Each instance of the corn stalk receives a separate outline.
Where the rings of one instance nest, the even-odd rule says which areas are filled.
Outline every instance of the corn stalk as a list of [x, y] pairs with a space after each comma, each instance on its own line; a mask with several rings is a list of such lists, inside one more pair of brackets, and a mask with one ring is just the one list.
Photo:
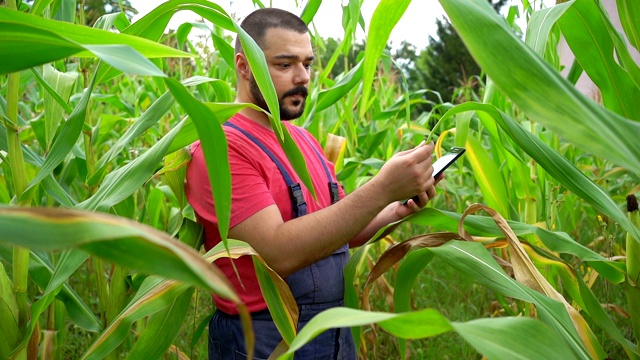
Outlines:
[[[640, 245], [633, 238], [631, 234], [627, 233], [626, 238], [626, 259], [627, 279], [625, 286], [629, 314], [638, 345], [638, 349], [640, 352]], [[638, 202], [635, 195], [631, 194], [627, 196], [627, 208], [628, 216], [631, 222], [640, 228], [640, 212], [638, 208]]]

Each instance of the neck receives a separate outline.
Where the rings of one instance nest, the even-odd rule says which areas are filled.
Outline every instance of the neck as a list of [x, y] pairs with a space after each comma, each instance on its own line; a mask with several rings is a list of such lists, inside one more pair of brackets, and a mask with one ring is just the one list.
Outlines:
[[[262, 111], [256, 110], [252, 108], [247, 107], [239, 111], [240, 114], [262, 126], [268, 129], [272, 128], [268, 115]], [[251, 101], [244, 100], [242, 99], [236, 98], [235, 103], [251, 103]]]

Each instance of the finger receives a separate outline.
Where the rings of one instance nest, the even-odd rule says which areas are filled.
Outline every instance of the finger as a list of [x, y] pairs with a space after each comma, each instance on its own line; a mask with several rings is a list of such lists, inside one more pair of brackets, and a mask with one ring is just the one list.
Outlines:
[[437, 185], [441, 180], [445, 179], [445, 174], [443, 171], [438, 177], [434, 178], [434, 185]]
[[436, 191], [435, 186], [431, 186], [427, 189], [426, 193], [429, 199], [433, 199], [436, 195]]
[[406, 155], [412, 156], [417, 163], [421, 163], [428, 159], [429, 165], [431, 164], [434, 147], [433, 142], [428, 144], [424, 144], [419, 146], [415, 148]]
[[419, 200], [417, 205], [420, 209], [421, 208], [427, 205], [427, 204], [430, 199], [430, 197], [427, 192], [423, 192], [418, 195], [418, 198]]
[[407, 150], [401, 151], [395, 154], [395, 156], [400, 156], [404, 155], [409, 154], [422, 147], [426, 145], [426, 142], [423, 140], [422, 142], [413, 148]]
[[413, 199], [410, 199], [409, 202], [409, 207], [412, 211], [413, 212], [418, 211], [420, 208], [419, 204]]

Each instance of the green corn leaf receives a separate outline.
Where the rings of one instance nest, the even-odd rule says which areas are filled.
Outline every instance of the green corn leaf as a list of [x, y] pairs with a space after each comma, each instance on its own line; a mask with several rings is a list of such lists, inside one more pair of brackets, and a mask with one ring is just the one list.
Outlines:
[[220, 54], [227, 64], [228, 66], [233, 67], [235, 66], [234, 59], [235, 50], [225, 39], [214, 33], [212, 33], [212, 37], [214, 48], [218, 50]]
[[[465, 111], [481, 111], [487, 113], [495, 120], [505, 133], [555, 179], [579, 196], [616, 221], [626, 230], [633, 235], [636, 240], [640, 242], [640, 230], [632, 224], [608, 195], [581, 172], [572, 164], [539, 139], [526, 131], [510, 117], [496, 109], [493, 105], [473, 103], [469, 102], [458, 106], [447, 112], [443, 118]], [[630, 143], [631, 138], [635, 138], [635, 134], [620, 134], [626, 137]]]
[[0, 357], [7, 359], [14, 348], [19, 342], [22, 337], [21, 331], [18, 325], [18, 308], [15, 297], [12, 284], [6, 273], [3, 263], [0, 263], [0, 317], [2, 320], [0, 323], [0, 330], [3, 335], [4, 340], [0, 342]]
[[360, 106], [359, 114], [360, 118], [365, 118], [365, 114], [369, 107], [370, 97], [374, 76], [377, 70], [378, 62], [390, 36], [391, 32], [406, 10], [411, 1], [409, 0], [381, 0], [376, 9], [372, 17], [367, 37], [363, 69], [363, 83], [362, 102]]
[[0, 7], [0, 51], [5, 59], [0, 66], [0, 74], [6, 74], [29, 68], [73, 55], [83, 50], [81, 46], [67, 40], [47, 29], [35, 28], [26, 24], [16, 23], [9, 23], [2, 21], [2, 16], [4, 12], [10, 11], [3, 7]]
[[63, 111], [65, 110], [52, 95], [54, 92], [65, 104], [69, 99], [78, 74], [66, 74], [58, 71], [49, 65], [45, 65], [43, 69], [43, 77], [46, 83], [51, 85], [52, 91], [48, 91], [44, 93], [45, 128], [45, 136], [47, 149], [52, 140], [59, 125], [63, 119]]
[[163, 210], [165, 197], [162, 191], [159, 188], [155, 187], [150, 190], [150, 191], [146, 200], [147, 208], [147, 219], [146, 223], [155, 228], [161, 230], [163, 228], [160, 223], [160, 219], [162, 210]]
[[84, 45], [84, 48], [90, 51], [102, 60], [120, 71], [134, 75], [164, 77], [167, 76], [150, 61], [132, 48], [132, 47], [125, 45]]
[[[356, 286], [358, 270], [366, 260], [367, 256], [367, 253], [372, 247], [367, 244], [365, 244], [352, 253], [344, 269], [345, 287], [345, 306], [355, 309], [359, 308], [360, 304], [359, 295]], [[362, 326], [352, 326], [351, 331], [355, 343], [356, 349], [360, 347], [360, 344], [362, 332]], [[381, 233], [382, 229], [373, 237], [374, 239]]]
[[198, 29], [206, 31], [210, 34], [212, 31], [207, 24], [199, 22], [185, 22], [180, 25], [176, 31], [175, 35], [177, 41], [180, 48], [183, 48], [185, 43], [188, 41], [188, 36], [191, 32], [194, 27]]
[[350, 326], [356, 326], [376, 323], [386, 331], [397, 337], [408, 338], [420, 338], [436, 336], [446, 332], [455, 331], [464, 339], [486, 356], [493, 359], [513, 359], [514, 357], [526, 359], [548, 358], [579, 359], [576, 355], [572, 353], [570, 347], [551, 330], [539, 321], [527, 318], [495, 318], [476, 320], [464, 323], [451, 322], [434, 309], [426, 309], [416, 312], [397, 314], [370, 312], [345, 308], [335, 308], [323, 312], [314, 317], [299, 333], [286, 356], [279, 359], [288, 359], [293, 358], [293, 352], [326, 329]]
[[68, 280], [68, 279], [84, 262], [89, 256], [89, 254], [79, 249], [68, 249], [62, 253], [54, 272], [44, 292], [45, 295], [53, 291]]
[[[593, 293], [580, 277], [565, 263], [560, 274], [564, 289], [570, 293], [574, 301], [589, 314], [591, 318], [615, 340], [623, 346], [628, 352], [635, 353], [634, 345], [625, 338], [606, 313]], [[398, 271], [394, 294], [394, 302], [396, 306], [396, 311], [409, 311], [410, 296], [415, 277], [433, 257], [433, 253], [428, 248], [408, 253]], [[372, 270], [366, 283], [370, 284], [374, 280], [373, 276], [379, 276], [397, 262], [401, 256], [414, 247], [427, 247], [432, 248], [440, 245], [442, 240], [449, 241], [436, 232], [428, 235], [417, 237], [401, 243], [386, 251]], [[529, 256], [535, 256], [536, 267], [543, 269], [546, 273], [551, 268], [550, 261], [560, 264], [561, 260], [552, 256], [545, 259], [539, 255], [548, 252], [543, 248], [537, 253], [530, 252]], [[524, 227], [536, 228], [529, 225], [510, 222], [510, 226], [521, 236]], [[547, 239], [542, 242], [555, 252], [566, 253], [561, 246], [555, 245]], [[465, 223], [467, 229], [477, 229], [477, 218], [471, 218], [467, 217]], [[600, 256], [594, 252], [592, 256]], [[568, 246], [571, 243], [564, 241]], [[491, 218], [486, 221], [493, 222]], [[550, 276], [555, 280], [555, 275]]]
[[151, 315], [144, 330], [129, 353], [126, 359], [140, 359], [145, 358], [150, 359], [161, 358], [170, 346], [177, 335], [190, 307], [194, 291], [194, 288], [190, 288], [181, 294], [165, 309]]
[[[87, 185], [94, 186], [99, 182], [104, 174], [109, 163], [127, 146], [135, 139], [158, 122], [171, 108], [175, 103], [173, 95], [167, 92], [155, 101], [140, 117], [133, 125], [126, 130], [100, 159], [96, 166], [96, 172], [87, 179]], [[219, 82], [219, 80], [203, 77], [193, 77], [182, 81], [183, 84], [193, 86], [209, 82]], [[196, 140], [198, 136], [194, 136], [183, 142], [178, 146], [172, 146], [166, 153], [171, 153], [182, 147], [187, 145]], [[178, 132], [181, 134], [185, 126]], [[176, 134], [176, 139], [180, 136]]]
[[66, 23], [73, 23], [76, 18], [76, 3], [72, 0], [57, 0], [56, 3], [56, 11], [54, 12], [52, 17], [56, 20], [65, 22]]
[[614, 201], [601, 189], [583, 174], [572, 164], [558, 154], [546, 144], [518, 125], [515, 121], [491, 106], [481, 106], [490, 113], [506, 133], [519, 144], [526, 153], [530, 156], [555, 179], [579, 196], [612, 218], [636, 238], [640, 242], [640, 229], [634, 226], [622, 212]]
[[77, 140], [81, 133], [85, 120], [88, 103], [95, 84], [93, 80], [85, 90], [80, 100], [67, 120], [52, 146], [49, 154], [35, 177], [28, 185], [27, 190], [31, 189], [45, 178], [49, 176], [53, 171], [66, 157], [73, 148]]
[[[624, 265], [607, 259], [601, 255], [571, 239], [567, 234], [554, 232], [532, 225], [514, 221], [508, 221], [509, 227], [519, 236], [536, 235], [547, 249], [555, 252], [573, 255], [582, 261], [587, 262], [604, 277], [615, 283], [621, 283], [624, 279]], [[444, 231], [457, 232], [458, 221], [462, 215], [430, 208], [426, 208], [406, 220], [413, 224], [428, 226]], [[465, 227], [472, 234], [476, 236], [502, 236], [501, 232], [491, 218], [476, 215], [472, 215], [465, 218]]]
[[236, 26], [236, 30], [256, 82], [266, 102], [271, 113], [269, 117], [272, 128], [276, 135], [292, 166], [302, 182], [307, 188], [315, 199], [317, 199], [317, 195], [303, 157], [299, 149], [287, 131], [282, 125], [280, 121], [279, 104], [278, 98], [270, 75], [263, 52], [255, 42], [239, 25], [234, 23]]
[[186, 244], [192, 248], [196, 249], [200, 249], [203, 243], [204, 237], [204, 227], [193, 220], [184, 217], [182, 226], [179, 231], [179, 239]]
[[55, 200], [60, 204], [65, 207], [70, 208], [76, 206], [77, 202], [54, 178], [51, 173], [48, 177], [43, 180], [41, 184], [46, 192]]
[[143, 17], [134, 23], [123, 32], [143, 37], [155, 41], [159, 40], [166, 28], [170, 19], [179, 11], [190, 10], [210, 21], [215, 25], [221, 27], [226, 30], [235, 31], [235, 27], [230, 17], [223, 8], [216, 4], [205, 0], [190, 0], [186, 1], [180, 0], [170, 0], [159, 5]]
[[[556, 335], [540, 322], [527, 318], [500, 317], [475, 320], [463, 323], [453, 323], [452, 325], [457, 333], [476, 348], [481, 353], [490, 359], [514, 359], [519, 357], [532, 359], [553, 358], [562, 359], [577, 358], [566, 343], [558, 340]], [[548, 341], [555, 341], [554, 349], [540, 348]], [[521, 335], [513, 337], [512, 333]]]
[[186, 110], [197, 129], [209, 174], [218, 174], [218, 176], [209, 176], [214, 201], [219, 230], [222, 241], [226, 244], [230, 218], [231, 196], [231, 186], [230, 171], [228, 159], [228, 146], [221, 121], [218, 116], [205, 105], [197, 100], [177, 81], [169, 79], [166, 83], [177, 102]]
[[312, 21], [318, 10], [322, 2], [322, 0], [310, 0], [305, 6], [300, 17], [306, 24], [308, 24]]
[[105, 30], [110, 30], [114, 27], [121, 32], [129, 26], [132, 25], [124, 12], [118, 12], [116, 13], [106, 14], [99, 17], [94, 23], [93, 28]]
[[566, 2], [549, 8], [539, 10], [534, 12], [528, 22], [525, 42], [539, 55], [543, 57], [548, 40], [549, 35], [553, 27], [559, 19], [573, 3], [571, 2]]
[[190, 291], [188, 285], [173, 281], [168, 280], [164, 280], [155, 276], [151, 276], [145, 279], [135, 296], [129, 303], [125, 309], [115, 318], [93, 343], [83, 356], [83, 359], [103, 359], [114, 350], [125, 340], [129, 333], [129, 329], [134, 322], [143, 318], [162, 311], [172, 306], [180, 296]]
[[[418, 276], [430, 262], [433, 258], [433, 253], [429, 252], [423, 254], [419, 251], [409, 253], [402, 262], [401, 266], [399, 267], [393, 294], [395, 312], [400, 313], [411, 311], [411, 292]], [[398, 339], [402, 359], [406, 359], [406, 339]]]
[[616, 2], [622, 26], [629, 42], [635, 49], [640, 51], [640, 3], [632, 0], [618, 0]]
[[577, 282], [580, 299], [584, 305], [584, 309], [591, 319], [614, 340], [623, 346], [630, 359], [640, 355], [640, 349], [623, 335], [619, 326], [614, 323], [610, 316], [601, 304], [601, 300], [596, 297], [592, 290], [579, 275], [572, 278]]
[[44, 78], [40, 72], [36, 68], [32, 68], [31, 70], [39, 84], [43, 86], [43, 87], [47, 93], [57, 104], [63, 108], [65, 112], [70, 113], [74, 110], [53, 88]]
[[[126, 34], [119, 34], [107, 31], [69, 23], [46, 19], [28, 14], [3, 8], [0, 8], [0, 24], [6, 24], [9, 28], [17, 26], [26, 26], [33, 28], [32, 31], [44, 30], [58, 35], [59, 37], [78, 44], [87, 45], [102, 45], [115, 44], [128, 45], [148, 58], [167, 57], [191, 57], [192, 55], [146, 39]], [[78, 56], [91, 56], [88, 52], [78, 53]], [[17, 40], [12, 40], [6, 46], [17, 44]], [[23, 50], [33, 49], [23, 47]], [[42, 51], [38, 49], [38, 54]]]
[[[231, 31], [235, 31], [232, 21], [226, 12], [218, 5], [205, 0], [193, 0], [188, 2], [184, 1], [174, 0], [165, 2], [155, 8], [143, 17], [122, 31], [123, 34], [131, 35], [157, 42], [161, 39], [168, 24], [171, 19], [177, 12], [185, 10], [190, 10], [217, 25]], [[101, 83], [120, 74], [120, 71], [108, 66], [104, 66], [99, 70], [97, 83]], [[184, 56], [193, 56], [193, 55], [183, 52]], [[218, 43], [215, 47], [219, 47]]]
[[[288, 310], [286, 304], [287, 300], [295, 305], [295, 301], [290, 291], [285, 294], [280, 292], [273, 278], [274, 272], [268, 270], [266, 266], [259, 260], [253, 256], [253, 262], [263, 295], [268, 302], [269, 307], [269, 311], [284, 341], [288, 344], [292, 342], [296, 334], [297, 322], [297, 318], [298, 314], [295, 314], [296, 318], [294, 319]], [[284, 280], [280, 278], [278, 281], [284, 284]], [[288, 286], [285, 288], [288, 290]]]
[[362, 79], [363, 71], [362, 61], [361, 61], [355, 66], [331, 88], [321, 91], [318, 95], [315, 109], [317, 112], [324, 110], [335, 103], [342, 98], [357, 85], [359, 84]]
[[49, 6], [55, 1], [53, 0], [39, 0], [35, 1], [31, 9], [30, 14], [40, 16], [48, 6]]
[[[37, 249], [48, 250], [78, 247], [98, 256], [130, 268], [136, 269], [144, 273], [156, 274], [199, 286], [236, 302], [240, 301], [220, 271], [206, 262], [192, 249], [162, 232], [130, 220], [104, 214], [84, 212], [75, 210], [36, 208], [30, 209], [10, 207], [0, 209], [0, 226], [4, 231], [0, 235], [0, 242]], [[25, 234], [24, 228], [32, 229]]]
[[[68, 207], [73, 207], [76, 202], [59, 183], [55, 180], [51, 174], [42, 181], [43, 187], [48, 194], [62, 205]], [[44, 160], [24, 144], [21, 145], [24, 157], [26, 162], [38, 166], [42, 166]], [[8, 151], [8, 147], [6, 133], [6, 129], [3, 124], [0, 124], [0, 150]]]
[[310, 192], [313, 197], [317, 200], [317, 194], [306, 165], [306, 160], [297, 146], [286, 127], [282, 127], [282, 132], [283, 136], [282, 140], [279, 138], [282, 147], [297, 175]]
[[[100, 321], [87, 305], [68, 283], [63, 283], [62, 288], [56, 297], [59, 300], [64, 303], [67, 313], [73, 322], [85, 330], [93, 332], [98, 332], [102, 330], [102, 325]], [[55, 269], [47, 254], [39, 251], [31, 251], [29, 275], [32, 280], [42, 289], [48, 287], [51, 282]], [[7, 260], [9, 254], [1, 254]]]
[[[564, 305], [516, 281], [506, 274], [490, 255], [488, 251], [479, 243], [463, 242], [455, 240], [436, 248], [430, 250], [460, 272], [470, 276], [482, 285], [501, 294], [535, 304], [540, 314], [540, 319], [557, 333], [556, 337], [562, 338], [569, 345], [578, 358], [590, 359], [591, 357], [586, 347], [582, 342]], [[604, 352], [597, 346], [594, 351], [599, 354]]]
[[599, 4], [599, 8], [607, 30], [614, 44], [616, 53], [616, 57], [619, 61], [621, 66], [627, 73], [638, 89], [640, 89], [640, 66], [631, 54], [626, 41], [618, 30], [610, 20], [607, 11], [602, 4]]
[[253, 39], [237, 24], [235, 24], [239, 39], [248, 62], [253, 76], [263, 97], [271, 113], [269, 118], [274, 132], [278, 135], [279, 140], [282, 141], [283, 137], [283, 128], [280, 122], [279, 100], [271, 78], [263, 51]]
[[198, 139], [198, 134], [195, 126], [191, 119], [187, 118], [185, 123], [180, 132], [176, 136], [173, 142], [167, 151], [168, 155], [188, 146]]
[[635, 135], [640, 133], [640, 123], [629, 120], [603, 108], [581, 94], [567, 81], [519, 39], [515, 36], [503, 19], [498, 16], [490, 5], [482, 0], [440, 0], [441, 3], [473, 57], [501, 91], [532, 119], [541, 123], [558, 135], [585, 150], [622, 166], [631, 171], [640, 172], [640, 146]]
[[[0, 74], [14, 72], [74, 55], [79, 56], [96, 56], [87, 48], [91, 48], [106, 59], [125, 69], [140, 69], [138, 64], [127, 64], [122, 61], [114, 60], [112, 54], [104, 51], [104, 45], [117, 45], [123, 48], [130, 47], [148, 58], [163, 57], [189, 57], [193, 55], [141, 38], [125, 34], [118, 34], [107, 31], [50, 20], [0, 7], [0, 50], [6, 57], [0, 68]], [[131, 50], [116, 50], [119, 55], [124, 51], [129, 52]]]
[[487, 205], [497, 211], [506, 218], [510, 218], [510, 213], [508, 201], [509, 201], [505, 184], [498, 167], [475, 137], [471, 136], [467, 138], [467, 151], [465, 155], [466, 160], [471, 164], [475, 178], [482, 193], [484, 201]]
[[109, 163], [129, 144], [136, 138], [159, 121], [163, 115], [167, 113], [175, 102], [171, 94], [165, 93], [148, 108], [133, 125], [126, 130], [100, 159], [97, 163], [96, 168], [96, 172], [90, 176], [86, 183], [90, 186], [95, 186], [101, 179]]
[[109, 173], [105, 178], [97, 192], [92, 196], [75, 206], [80, 209], [91, 210], [106, 210], [127, 198], [138, 189], [153, 176], [166, 153], [169, 146], [185, 121], [181, 121], [171, 131], [144, 153], [140, 156], [118, 169]]
[[46, 310], [58, 295], [62, 289], [64, 284], [72, 273], [88, 258], [88, 254], [78, 249], [71, 249], [63, 253], [58, 264], [49, 281], [45, 290], [38, 301], [35, 302], [30, 308], [30, 320], [23, 335], [21, 343], [15, 348], [14, 353], [26, 346], [31, 338], [33, 332], [39, 323], [41, 314]]
[[[629, 119], [640, 120], [640, 104], [637, 100], [640, 96], [640, 89], [629, 75], [627, 71], [619, 65], [615, 52], [616, 46], [614, 38], [619, 36], [600, 7], [595, 2], [588, 0], [575, 0], [558, 22], [568, 44], [576, 58], [589, 77], [600, 89], [605, 107]], [[616, 53], [622, 55], [619, 45]], [[631, 59], [630, 63], [637, 67]], [[622, 40], [618, 39], [620, 45]]]
[[187, 148], [183, 148], [175, 152], [168, 154], [165, 158], [165, 165], [158, 173], [158, 175], [164, 175], [166, 181], [177, 200], [181, 208], [185, 206], [187, 201], [184, 186], [186, 175], [187, 166], [191, 158], [191, 156]]

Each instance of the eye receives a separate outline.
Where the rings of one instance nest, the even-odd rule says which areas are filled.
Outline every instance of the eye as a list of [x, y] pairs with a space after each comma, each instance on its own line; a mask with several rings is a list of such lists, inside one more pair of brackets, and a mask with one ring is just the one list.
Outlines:
[[310, 70], [312, 66], [312, 63], [308, 63], [304, 64], [305, 69]]
[[278, 64], [279, 67], [283, 69], [287, 69], [291, 67], [291, 64], [289, 63], [282, 63]]

